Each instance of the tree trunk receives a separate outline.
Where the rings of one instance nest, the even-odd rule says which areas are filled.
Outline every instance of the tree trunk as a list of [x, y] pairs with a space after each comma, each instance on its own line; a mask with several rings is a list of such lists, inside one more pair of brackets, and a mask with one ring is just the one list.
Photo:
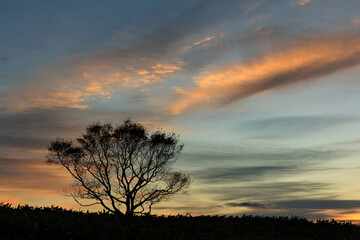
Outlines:
[[114, 211], [115, 216], [116, 215], [124, 215], [120, 210], [116, 209]]
[[129, 217], [132, 217], [134, 215], [133, 211], [126, 211], [125, 215]]
[[132, 207], [131, 209], [130, 197], [127, 197], [126, 202], [126, 210], [125, 215], [127, 216], [131, 216], [129, 217], [133, 216], [134, 213], [133, 212]]

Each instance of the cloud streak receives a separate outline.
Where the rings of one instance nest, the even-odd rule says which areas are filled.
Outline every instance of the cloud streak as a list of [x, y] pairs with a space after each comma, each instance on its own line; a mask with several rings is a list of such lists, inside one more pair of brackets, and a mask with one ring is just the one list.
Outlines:
[[338, 117], [330, 115], [316, 116], [304, 116], [299, 115], [295, 116], [280, 116], [269, 118], [262, 119], [251, 121], [247, 123], [240, 127], [241, 131], [247, 131], [252, 132], [255, 138], [287, 138], [296, 137], [307, 134], [311, 134], [322, 130], [336, 126], [347, 124], [353, 121], [356, 121], [356, 118], [344, 117]]
[[212, 40], [216, 38], [215, 36], [209, 36], [211, 37], [207, 37], [190, 45], [185, 46], [181, 51], [183, 52], [187, 51], [196, 46], [203, 44]]
[[240, 203], [233, 202], [225, 204], [228, 206], [235, 207], [240, 207], [255, 208], [255, 209], [260, 208], [265, 208], [267, 207], [263, 204], [255, 202], [242, 202]]
[[195, 82], [195, 86], [188, 88], [174, 88], [179, 96], [171, 107], [172, 113], [176, 115], [189, 110], [214, 107], [221, 107], [260, 93], [291, 85], [300, 82], [311, 81], [336, 72], [345, 69], [355, 66], [360, 63], [360, 36], [355, 34], [339, 35], [333, 34], [305, 40], [297, 42], [290, 47], [278, 51], [270, 52], [247, 62], [239, 62], [231, 63], [215, 70], [208, 70], [204, 71], [194, 78]]
[[298, 4], [296, 5], [303, 6], [311, 2], [311, 0], [300, 0], [296, 3]]
[[252, 167], [241, 167], [223, 168], [221, 167], [204, 169], [200, 171], [192, 173], [194, 177], [199, 179], [208, 183], [228, 182], [228, 181], [232, 182], [239, 181], [237, 182], [244, 181], [249, 181], [259, 179], [263, 179], [265, 175], [277, 175], [296, 172], [294, 167], [280, 166], [256, 166]]
[[258, 0], [256, 1], [247, 1], [249, 2], [245, 3], [244, 8], [244, 14], [247, 15], [254, 11], [260, 6], [268, 0]]

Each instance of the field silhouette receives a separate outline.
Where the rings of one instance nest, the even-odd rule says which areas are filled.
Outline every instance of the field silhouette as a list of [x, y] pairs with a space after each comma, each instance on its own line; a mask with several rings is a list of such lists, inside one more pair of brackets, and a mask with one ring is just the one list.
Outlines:
[[27, 205], [14, 207], [10, 204], [0, 203], [0, 239], [7, 239], [252, 239], [349, 239], [360, 239], [360, 226], [349, 223], [340, 223], [333, 220], [324, 220], [310, 221], [301, 217], [271, 217], [249, 216], [244, 215], [240, 217], [212, 216], [198, 216], [194, 217], [190, 215], [164, 216], [124, 216], [103, 212], [92, 213], [69, 210], [56, 206], [46, 207], [32, 207]]

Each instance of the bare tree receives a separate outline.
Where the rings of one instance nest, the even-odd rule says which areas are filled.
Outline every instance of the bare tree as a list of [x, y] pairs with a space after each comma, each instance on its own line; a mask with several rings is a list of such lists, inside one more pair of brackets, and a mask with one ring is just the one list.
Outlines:
[[51, 142], [48, 148], [47, 163], [60, 165], [66, 169], [75, 180], [73, 186], [66, 191], [66, 195], [73, 197], [76, 202], [83, 206], [88, 206], [99, 204], [105, 209], [115, 214], [129, 215], [150, 213], [152, 205], [168, 198], [175, 193], [184, 192], [190, 183], [190, 177], [182, 172], [172, 172], [171, 167], [183, 147], [175, 133], [167, 133], [160, 131], [149, 133], [142, 124], [127, 120], [114, 128], [111, 124], [104, 124], [96, 123], [88, 126], [84, 135], [77, 139], [78, 144], [59, 138]]

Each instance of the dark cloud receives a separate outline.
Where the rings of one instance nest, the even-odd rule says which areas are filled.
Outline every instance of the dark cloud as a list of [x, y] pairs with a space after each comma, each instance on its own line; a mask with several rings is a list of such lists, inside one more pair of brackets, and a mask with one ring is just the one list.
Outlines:
[[257, 208], [266, 208], [265, 204], [258, 203], [254, 202], [243, 202], [239, 203], [234, 202], [230, 203], [227, 203], [226, 206], [236, 207], [240, 207]]
[[37, 136], [31, 137], [17, 137], [4, 135], [0, 135], [0, 146], [21, 148], [32, 149], [46, 149], [47, 145], [49, 145], [49, 139], [47, 138], [35, 137]]
[[141, 109], [137, 108], [116, 110], [117, 109], [102, 109], [100, 107], [83, 111], [79, 111], [75, 109], [64, 108], [50, 109], [44, 109], [36, 108], [23, 112], [7, 112], [3, 109], [0, 109], [0, 146], [7, 147], [33, 149], [40, 149], [45, 150], [50, 141], [57, 137], [61, 137], [75, 139], [81, 135], [85, 130], [86, 126], [98, 121], [105, 122], [120, 123], [126, 119], [131, 118], [136, 121], [142, 121], [157, 122], [161, 127], [164, 120], [160, 115], [154, 116], [154, 112], [146, 109]]
[[304, 148], [279, 148], [259, 146], [252, 146], [247, 148], [243, 147], [233, 147], [218, 145], [213, 146], [201, 149], [193, 149], [185, 150], [181, 158], [186, 161], [198, 162], [205, 161], [212, 162], [229, 160], [232, 161], [263, 161], [290, 162], [295, 162], [318, 161], [336, 159], [353, 154], [353, 151], [342, 149], [337, 149], [333, 147], [330, 149]]
[[309, 181], [289, 182], [280, 182], [273, 179], [271, 182], [266, 180], [261, 182], [237, 182], [237, 184], [241, 184], [241, 186], [205, 186], [204, 188], [197, 190], [202, 194], [211, 194], [217, 201], [240, 202], [244, 202], [244, 200], [252, 202], [270, 202], [281, 201], [285, 199], [290, 199], [295, 197], [299, 194], [311, 196], [324, 197], [330, 197], [328, 193], [324, 192], [330, 184], [325, 183], [313, 182]]
[[[330, 215], [325, 213], [321, 213], [321, 210], [344, 210], [337, 213], [341, 215], [354, 214], [359, 211], [355, 210], [360, 208], [360, 200], [340, 200], [318, 199], [299, 199], [297, 200], [292, 200], [269, 202], [265, 204], [254, 202], [233, 202], [225, 204], [226, 206], [241, 207], [245, 207], [252, 208], [257, 211], [250, 212], [246, 212], [246, 214], [262, 215], [269, 216], [300, 216], [305, 217], [309, 219], [332, 218], [338, 216]], [[270, 197], [267, 201], [271, 201]], [[241, 215], [241, 213], [237, 213], [239, 214], [234, 215]]]
[[[356, 200], [344, 200], [312, 199], [299, 199], [297, 200], [293, 200], [279, 201], [265, 204], [256, 202], [233, 202], [225, 204], [225, 206], [238, 207], [245, 207], [255, 210], [253, 211], [247, 211], [246, 214], [258, 215], [271, 216], [298, 216], [305, 217], [309, 219], [326, 219], [337, 217], [339, 216], [336, 216], [324, 213], [321, 213], [321, 210], [343, 210], [337, 213], [341, 215], [354, 214], [359, 211], [355, 210], [360, 208], [360, 201]], [[241, 215], [244, 213], [237, 213], [236, 215]], [[268, 201], [272, 201], [269, 198]]]
[[[76, 114], [76, 111], [70, 109], [61, 109], [54, 110], [34, 109], [30, 111], [13, 113], [5, 113], [4, 111], [0, 111], [0, 121], [1, 125], [0, 132], [0, 145], [5, 149], [6, 147], [17, 148], [45, 150], [51, 139], [58, 137], [73, 138], [79, 136], [85, 129], [85, 123], [81, 123], [82, 118], [81, 114]], [[98, 119], [94, 119], [95, 122]]]
[[[320, 150], [316, 149], [291, 149], [263, 148], [258, 150], [254, 147], [241, 149], [237, 148], [232, 151], [222, 151], [225, 149], [220, 146], [209, 149], [200, 149], [204, 153], [188, 152], [184, 153], [181, 157], [181, 161], [198, 170], [188, 170], [192, 175], [194, 180], [209, 184], [218, 184], [231, 182], [235, 183], [270, 180], [274, 181], [279, 178], [291, 175], [296, 175], [304, 173], [315, 172], [319, 173], [331, 170], [336, 168], [327, 168], [323, 166], [324, 161], [329, 161], [335, 159], [341, 159], [342, 157], [354, 154], [355, 151], [343, 149], [338, 150], [334, 149], [331, 150], [325, 149]], [[293, 183], [289, 183], [289, 185], [286, 184], [279, 189], [286, 189], [291, 187]], [[243, 163], [253, 163], [253, 166], [243, 165]], [[205, 163], [215, 167], [203, 167]], [[222, 149], [216, 152], [216, 148]], [[275, 184], [271, 186], [276, 188]], [[249, 191], [254, 193], [253, 189]]]
[[277, 175], [294, 172], [296, 170], [292, 167], [280, 166], [258, 166], [254, 167], [235, 167], [223, 168], [225, 167], [211, 168], [203, 169], [197, 172], [193, 172], [192, 175], [196, 178], [202, 180], [206, 182], [212, 182], [233, 181], [233, 182], [240, 181], [245, 181], [243, 180], [249, 181], [264, 178], [265, 175]]
[[[305, 217], [309, 219], [327, 219], [331, 218], [338, 217], [333, 215], [320, 212], [323, 210], [337, 210], [338, 215], [354, 214], [358, 212], [356, 209], [360, 208], [360, 201], [356, 200], [340, 200], [318, 199], [300, 199], [296, 200], [276, 201], [266, 204], [259, 204], [259, 208], [257, 203], [249, 204], [249, 208], [254, 208], [254, 211], [247, 211], [246, 214], [258, 215], [271, 216], [298, 216]], [[242, 203], [237, 203], [225, 204], [231, 206], [242, 206], [247, 207], [247, 201]], [[244, 213], [237, 213], [236, 215], [241, 215]], [[338, 211], [339, 210], [344, 210], [342, 211]]]
[[0, 134], [11, 133], [15, 135], [29, 136], [31, 133], [33, 136], [47, 133], [62, 132], [66, 132], [70, 130], [74, 130], [74, 125], [81, 120], [81, 116], [74, 114], [77, 112], [74, 110], [61, 108], [56, 110], [57, 111], [52, 110], [40, 109], [36, 108], [29, 111], [21, 112], [7, 113], [3, 111], [0, 112], [0, 121], [2, 126]]

